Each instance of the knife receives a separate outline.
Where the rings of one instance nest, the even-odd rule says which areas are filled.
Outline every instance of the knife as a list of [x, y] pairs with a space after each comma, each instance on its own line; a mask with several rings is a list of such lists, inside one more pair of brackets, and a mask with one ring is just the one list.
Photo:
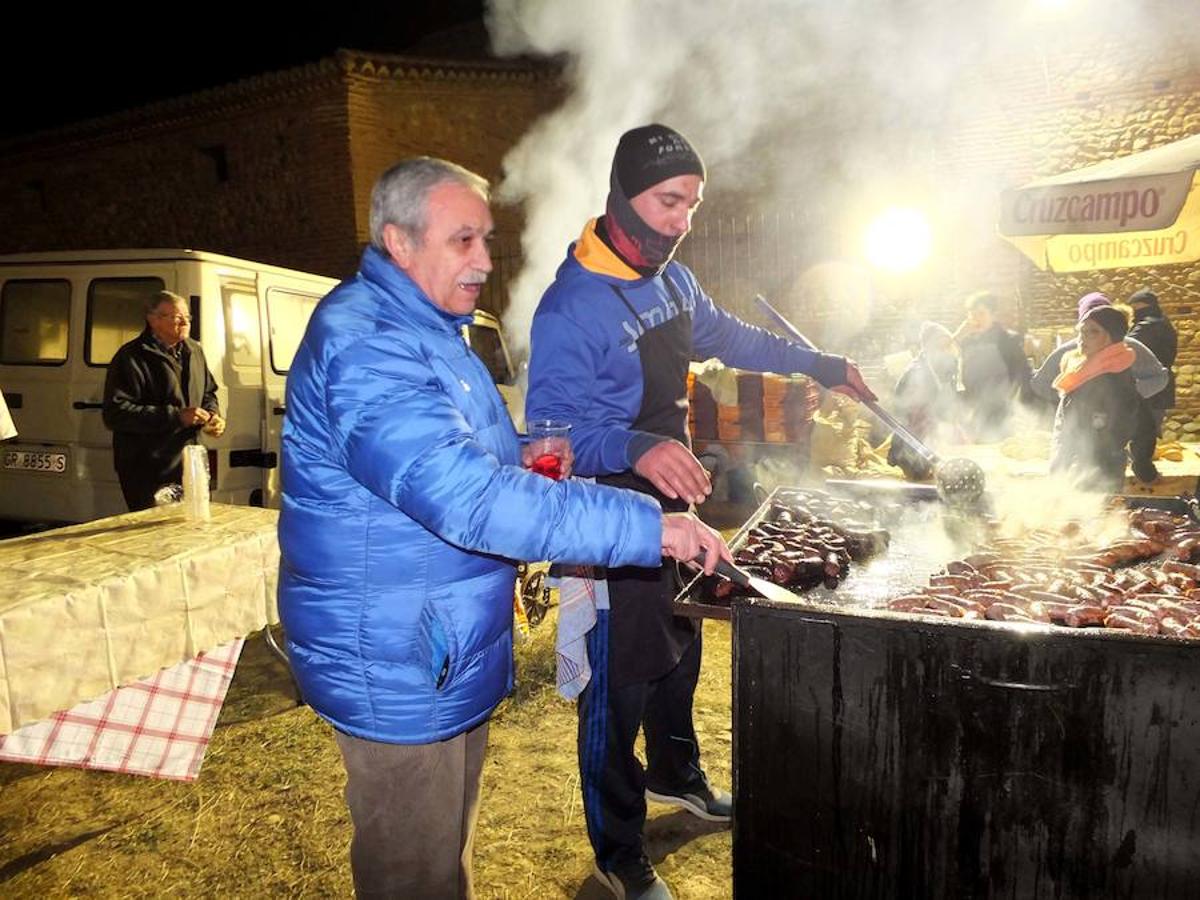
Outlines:
[[[715, 569], [716, 574], [740, 586], [747, 588], [772, 601], [787, 603], [804, 602], [800, 596], [781, 586], [762, 578], [754, 576], [733, 564], [720, 559]], [[702, 567], [704, 563], [704, 555], [700, 554], [693, 561]]]

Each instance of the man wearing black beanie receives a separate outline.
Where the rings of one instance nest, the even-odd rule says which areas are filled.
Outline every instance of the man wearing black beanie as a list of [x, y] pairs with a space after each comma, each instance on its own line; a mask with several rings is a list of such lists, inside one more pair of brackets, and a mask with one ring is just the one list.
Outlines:
[[1148, 289], [1142, 289], [1130, 295], [1128, 302], [1133, 310], [1134, 322], [1128, 336], [1147, 346], [1169, 373], [1167, 386], [1160, 392], [1143, 400], [1140, 406], [1136, 431], [1129, 445], [1132, 471], [1139, 480], [1148, 484], [1157, 480], [1159, 473], [1152, 460], [1166, 411], [1175, 405], [1175, 374], [1173, 368], [1177, 353], [1177, 333], [1169, 319], [1162, 310], [1157, 295]]
[[[819, 353], [745, 323], [716, 306], [689, 269], [672, 259], [701, 201], [706, 170], [699, 155], [684, 135], [664, 125], [651, 123], [621, 136], [613, 160], [605, 215], [588, 222], [540, 302], [533, 321], [527, 418], [570, 422], [576, 474], [653, 496], [668, 513], [702, 503], [711, 491], [708, 475], [692, 454], [687, 429], [687, 373], [690, 360], [717, 357], [730, 366], [757, 371], [808, 374], [823, 385], [855, 397], [874, 398], [856, 367], [844, 357]], [[595, 625], [587, 635], [587, 662], [561, 690], [579, 699], [578, 750], [585, 815], [599, 881], [619, 897], [669, 898], [671, 893], [646, 856], [643, 839], [647, 799], [677, 805], [709, 821], [730, 821], [731, 797], [709, 784], [703, 770], [692, 720], [692, 702], [700, 667], [700, 623], [673, 615], [672, 601], [681, 584], [674, 565], [653, 569], [630, 567], [608, 570], [582, 591], [596, 600]], [[639, 729], [645, 732], [647, 765], [644, 770], [633, 750]]]
[[[688, 228], [673, 227], [666, 222], [666, 233], [657, 230], [636, 211], [630, 201], [656, 185], [681, 176], [695, 176], [701, 186], [706, 175], [702, 160], [682, 135], [666, 126], [648, 125], [628, 131], [621, 137], [614, 156], [610, 178], [610, 191], [606, 205], [606, 215], [598, 221], [600, 238], [644, 276], [653, 274], [670, 260]], [[655, 222], [660, 228], [665, 223]]]

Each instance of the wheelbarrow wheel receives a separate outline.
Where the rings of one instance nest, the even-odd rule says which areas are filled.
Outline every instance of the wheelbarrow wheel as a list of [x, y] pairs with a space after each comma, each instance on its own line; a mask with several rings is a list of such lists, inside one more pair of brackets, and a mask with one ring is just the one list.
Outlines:
[[545, 580], [546, 572], [541, 568], [530, 573], [527, 578], [522, 581], [521, 592], [521, 599], [530, 627], [536, 627], [545, 617], [550, 605], [549, 590]]

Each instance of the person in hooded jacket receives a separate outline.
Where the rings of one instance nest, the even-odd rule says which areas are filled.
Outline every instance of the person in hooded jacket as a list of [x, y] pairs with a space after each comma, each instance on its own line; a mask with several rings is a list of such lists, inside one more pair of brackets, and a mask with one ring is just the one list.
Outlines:
[[1128, 329], [1126, 314], [1111, 306], [1098, 306], [1085, 314], [1078, 324], [1079, 348], [1063, 357], [1061, 371], [1054, 383], [1060, 397], [1052, 434], [1050, 470], [1071, 475], [1082, 490], [1119, 494], [1124, 483], [1127, 458], [1125, 448], [1135, 429], [1138, 399], [1131, 370], [1136, 353], [1123, 341]]
[[129, 511], [153, 508], [157, 491], [164, 486], [182, 483], [183, 448], [197, 443], [200, 430], [219, 438], [226, 426], [219, 409], [216, 381], [208, 368], [201, 344], [188, 336], [192, 319], [186, 299], [167, 290], [150, 295], [145, 310], [147, 324], [144, 332], [118, 349], [107, 367], [103, 397], [102, 420], [113, 433], [114, 466]]
[[[654, 497], [667, 509], [682, 510], [704, 501], [711, 491], [708, 475], [690, 451], [686, 378], [689, 360], [716, 357], [728, 365], [756, 371], [808, 374], [822, 384], [856, 397], [874, 398], [857, 368], [844, 357], [817, 352], [745, 323], [716, 306], [687, 267], [671, 259], [701, 201], [706, 169], [686, 137], [666, 125], [652, 124], [630, 130], [620, 137], [613, 159], [605, 215], [587, 222], [539, 303], [532, 325], [527, 415], [571, 423], [577, 473]], [[598, 881], [618, 897], [671, 897], [644, 850], [646, 799], [676, 805], [708, 821], [727, 822], [731, 816], [731, 795], [710, 785], [702, 768], [691, 708], [702, 656], [699, 621], [674, 615], [672, 601], [681, 586], [674, 566], [642, 563], [610, 568], [596, 596], [607, 594], [609, 609], [599, 609], [586, 641], [592, 676], [578, 697], [578, 751], [585, 816]], [[644, 769], [634, 752], [636, 735], [645, 729], [647, 765]]]
[[[1162, 391], [1169, 381], [1169, 374], [1151, 350], [1127, 334], [1123, 341], [1136, 353], [1130, 371], [1133, 377], [1136, 389], [1142, 401], [1139, 405], [1144, 405], [1145, 399]], [[1036, 397], [1053, 403], [1056, 410], [1060, 397], [1053, 383], [1061, 372], [1063, 357], [1077, 349], [1080, 344], [1077, 337], [1063, 343], [1049, 353], [1031, 379], [1031, 388]], [[1094, 308], [1113, 305], [1108, 297], [1100, 292], [1091, 292], [1081, 297], [1077, 303], [1077, 323]]]
[[[938, 323], [926, 321], [922, 324], [919, 337], [920, 351], [901, 375], [895, 386], [893, 402], [896, 414], [903, 418], [908, 429], [919, 439], [924, 439], [939, 426], [952, 424], [957, 416], [957, 389], [956, 378], [958, 362], [951, 333]], [[907, 444], [893, 434], [887, 457], [888, 463], [901, 468], [910, 480], [923, 480], [932, 474], [932, 465]]]
[[1157, 295], [1148, 289], [1142, 289], [1131, 295], [1128, 302], [1133, 311], [1134, 321], [1128, 336], [1137, 340], [1150, 349], [1168, 373], [1168, 383], [1158, 392], [1146, 398], [1139, 413], [1137, 428], [1130, 444], [1131, 467], [1136, 477], [1146, 484], [1154, 482], [1159, 474], [1153, 460], [1157, 440], [1161, 433], [1166, 412], [1175, 405], [1175, 378], [1174, 367], [1178, 346], [1177, 333], [1169, 318], [1162, 310]]
[[473, 894], [471, 859], [489, 715], [513, 685], [512, 627], [515, 560], [547, 560], [620, 566], [658, 564], [664, 554], [682, 560], [702, 558], [708, 571], [729, 552], [718, 535], [690, 515], [665, 515], [655, 500], [635, 492], [535, 475], [488, 370], [462, 338], [492, 264], [487, 246], [493, 228], [486, 180], [450, 162], [418, 157], [387, 169], [372, 189], [370, 239], [358, 273], [322, 299], [310, 320], [288, 376], [283, 448], [279, 605], [289, 661], [305, 701], [332, 726], [348, 774], [345, 794], [354, 829], [350, 855], [358, 897], [466, 898]]

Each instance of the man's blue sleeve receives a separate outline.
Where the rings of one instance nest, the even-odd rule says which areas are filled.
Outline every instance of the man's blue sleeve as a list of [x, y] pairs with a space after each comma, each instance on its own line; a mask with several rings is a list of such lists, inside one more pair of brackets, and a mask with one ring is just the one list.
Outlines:
[[728, 366], [753, 371], [783, 374], [801, 373], [809, 376], [825, 387], [833, 387], [846, 383], [846, 357], [814, 351], [746, 322], [720, 308], [692, 281], [684, 286], [696, 297], [693, 315], [693, 348], [698, 358], [716, 357]]
[[607, 565], [658, 565], [661, 560], [662, 512], [656, 501], [640, 494], [573, 480], [557, 482], [501, 462], [477, 441], [463, 413], [429, 377], [427, 359], [391, 343], [365, 340], [330, 362], [325, 390], [325, 406], [337, 461], [355, 480], [447, 542], [463, 549], [518, 559]]

